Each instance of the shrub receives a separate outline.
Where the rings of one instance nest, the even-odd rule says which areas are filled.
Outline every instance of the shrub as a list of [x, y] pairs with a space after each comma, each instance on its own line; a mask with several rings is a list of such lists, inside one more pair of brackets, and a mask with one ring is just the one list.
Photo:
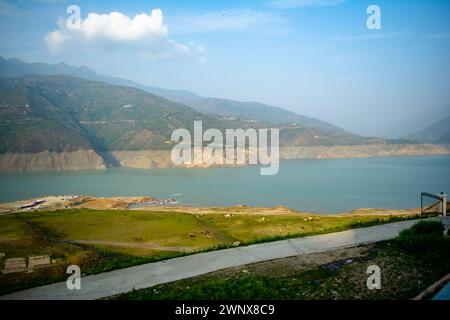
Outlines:
[[444, 228], [440, 222], [427, 222], [423, 221], [416, 224], [409, 229], [402, 231], [395, 241], [396, 246], [407, 253], [417, 255], [425, 256], [430, 259], [450, 259], [450, 240], [443, 235]]

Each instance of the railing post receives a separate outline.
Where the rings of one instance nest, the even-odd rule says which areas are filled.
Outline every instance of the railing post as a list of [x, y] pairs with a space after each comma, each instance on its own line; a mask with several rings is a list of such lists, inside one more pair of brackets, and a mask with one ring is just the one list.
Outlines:
[[442, 197], [442, 212], [443, 216], [447, 216], [447, 196], [445, 193]]
[[423, 193], [421, 193], [421, 215], [423, 215]]

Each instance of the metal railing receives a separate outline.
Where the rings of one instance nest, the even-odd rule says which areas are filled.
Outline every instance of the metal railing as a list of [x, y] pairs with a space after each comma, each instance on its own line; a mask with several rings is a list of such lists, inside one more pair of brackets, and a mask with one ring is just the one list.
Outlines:
[[[445, 194], [441, 192], [440, 194], [433, 194], [425, 192], [421, 192], [421, 214], [423, 214], [427, 211], [428, 211], [434, 207], [437, 207], [437, 210], [441, 212], [443, 216], [447, 216], [447, 202], [448, 196]], [[424, 200], [423, 202], [424, 197], [432, 198], [436, 200], [438, 200], [437, 201], [430, 205], [428, 205], [425, 209], [424, 206]]]

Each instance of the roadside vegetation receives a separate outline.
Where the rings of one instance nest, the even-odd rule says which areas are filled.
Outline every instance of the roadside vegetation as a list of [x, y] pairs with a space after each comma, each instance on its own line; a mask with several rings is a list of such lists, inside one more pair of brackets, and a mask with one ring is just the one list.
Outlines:
[[333, 232], [408, 219], [415, 216], [366, 215], [324, 216], [299, 214], [279, 215], [256, 215], [234, 214], [228, 207], [225, 214], [196, 214], [164, 211], [104, 210], [79, 209], [21, 213], [0, 216], [0, 253], [5, 254], [0, 259], [0, 270], [4, 270], [4, 265], [7, 259], [43, 255], [47, 255], [59, 261], [56, 265], [46, 268], [39, 268], [23, 272], [0, 274], [0, 294], [49, 283], [65, 280], [68, 276], [65, 272], [68, 265], [75, 264], [80, 266], [83, 274], [92, 274], [175, 257], [197, 252], [294, 237]]
[[[114, 297], [116, 299], [180, 300], [203, 299], [326, 299], [412, 299], [436, 281], [450, 272], [450, 240], [442, 235], [443, 228], [439, 222], [421, 222], [404, 231], [395, 240], [360, 247], [356, 249], [345, 249], [338, 253], [318, 254], [303, 262], [297, 258], [290, 258], [261, 263], [220, 271], [207, 275], [136, 291]], [[368, 290], [366, 284], [368, 275], [366, 273], [367, 267], [374, 264], [380, 266], [382, 286], [380, 290]]]

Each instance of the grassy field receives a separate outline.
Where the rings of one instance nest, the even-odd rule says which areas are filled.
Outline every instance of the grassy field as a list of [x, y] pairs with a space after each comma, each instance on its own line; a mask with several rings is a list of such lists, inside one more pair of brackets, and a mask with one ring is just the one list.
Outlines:
[[[439, 222], [428, 222], [419, 224], [404, 232], [395, 240], [356, 248], [344, 249], [337, 253], [330, 252], [312, 255], [302, 262], [300, 258], [280, 259], [221, 271], [199, 277], [184, 280], [147, 289], [135, 291], [115, 297], [114, 299], [162, 300], [219, 299], [247, 300], [258, 299], [293, 300], [312, 299], [411, 299], [442, 277], [450, 272], [450, 239], [445, 239], [442, 235], [442, 227]], [[367, 277], [367, 267], [375, 264], [381, 268], [381, 290], [369, 290], [366, 285]]]
[[167, 212], [116, 210], [98, 210], [80, 209], [12, 214], [0, 216], [0, 252], [5, 254], [0, 266], [1, 270], [6, 259], [42, 255], [47, 255], [61, 260], [59, 265], [26, 273], [0, 274], [0, 294], [23, 288], [63, 280], [68, 276], [64, 273], [68, 264], [78, 264], [86, 275], [178, 256], [194, 252], [279, 239], [331, 232], [389, 222], [410, 218], [406, 216], [373, 215], [367, 216], [350, 216], [284, 215], [258, 215], [230, 214], [230, 208], [227, 208], [227, 214], [195, 214], [179, 212]]

